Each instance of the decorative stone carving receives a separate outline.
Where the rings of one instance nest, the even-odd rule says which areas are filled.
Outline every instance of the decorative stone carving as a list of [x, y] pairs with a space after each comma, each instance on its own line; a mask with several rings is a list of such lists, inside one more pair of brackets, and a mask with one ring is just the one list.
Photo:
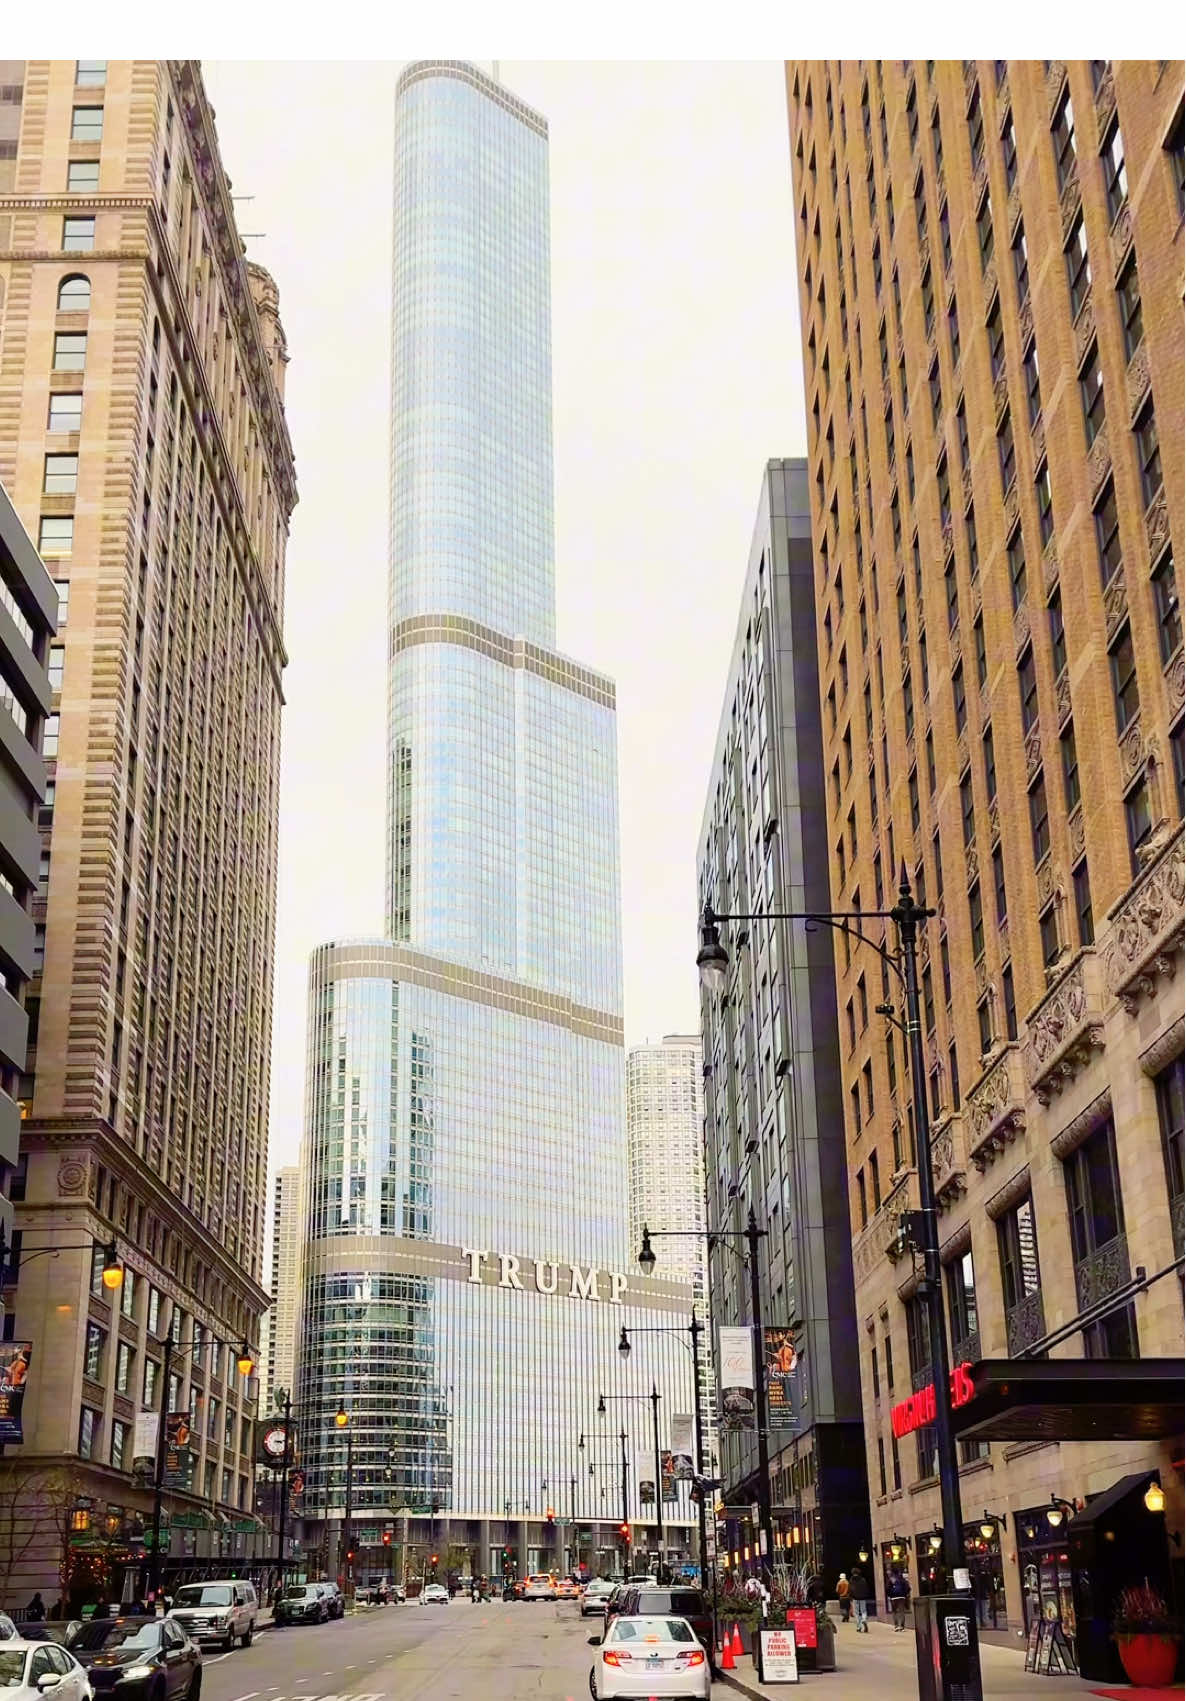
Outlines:
[[1060, 1160], [1064, 1160], [1086, 1140], [1094, 1130], [1106, 1121], [1112, 1110], [1111, 1091], [1108, 1087], [1053, 1136], [1050, 1143], [1052, 1152]]
[[983, 307], [986, 318], [990, 312], [997, 289], [997, 274], [995, 260], [990, 260], [985, 267], [982, 287], [983, 293]]
[[1095, 334], [1094, 310], [1090, 290], [1074, 322], [1075, 352], [1076, 364], [1081, 365], [1086, 355], [1089, 346]]
[[1013, 625], [1015, 651], [1019, 652], [1029, 640], [1031, 635], [1031, 628], [1028, 604], [1023, 601], [1014, 612]]
[[59, 1159], [57, 1178], [57, 1189], [59, 1197], [75, 1197], [87, 1194], [89, 1179], [89, 1162], [85, 1154], [63, 1153]]
[[1001, 76], [997, 85], [996, 94], [998, 106], [998, 132], [1003, 133], [1010, 106], [1010, 92], [1008, 75], [1007, 71]]
[[1015, 233], [1021, 214], [1021, 202], [1019, 182], [1015, 182], [1009, 193], [1007, 205], [1007, 219], [1011, 238]]
[[1103, 1025], [1091, 1008], [1085, 978], [1085, 965], [1088, 960], [1082, 953], [1063, 974], [1031, 1016], [1027, 1024], [1028, 1031], [1023, 1054], [1029, 1083], [1041, 1103], [1045, 1105], [1080, 1073], [1104, 1047]]
[[1053, 591], [1058, 581], [1059, 569], [1059, 559], [1053, 537], [1044, 548], [1042, 559], [1042, 571], [1044, 591], [1048, 597]]
[[965, 853], [967, 880], [973, 883], [979, 876], [978, 854], [974, 843], [967, 846]]
[[1150, 365], [1147, 340], [1143, 340], [1127, 366], [1127, 392], [1131, 419], [1135, 419], [1149, 392], [1151, 381]]
[[973, 159], [973, 190], [972, 199], [974, 207], [978, 207], [981, 202], [987, 182], [987, 166], [983, 150]]
[[950, 518], [943, 522], [941, 526], [943, 558], [946, 563], [954, 554], [954, 534], [953, 523]]
[[1047, 70], [1046, 85], [1049, 108], [1052, 118], [1061, 95], [1066, 78], [1066, 67], [1065, 62], [1057, 61], [1050, 61]]
[[1118, 569], [1104, 589], [1103, 596], [1106, 625], [1109, 640], [1126, 616], [1128, 611], [1126, 583], [1122, 569]]
[[981, 955], [975, 962], [975, 976], [977, 995], [983, 994], [987, 983], [987, 969], [985, 957]]
[[1149, 545], [1150, 563], [1154, 564], [1171, 536], [1164, 487], [1157, 494], [1146, 512], [1146, 531]]
[[967, 1191], [966, 1172], [964, 1168], [963, 1143], [956, 1124], [950, 1120], [945, 1124], [938, 1124], [936, 1134], [932, 1141], [932, 1173], [935, 1196], [940, 1210], [948, 1209]]
[[1171, 659], [1165, 671], [1165, 675], [1171, 715], [1175, 714], [1183, 705], [1186, 682], [1186, 668], [1183, 651], [1181, 647]]
[[1016, 1049], [1011, 1045], [968, 1094], [967, 1105], [970, 1124], [969, 1157], [978, 1170], [983, 1171], [1025, 1128], [1024, 1094], [1016, 1077], [1015, 1061]]
[[1042, 1290], [1038, 1288], [1025, 1296], [1006, 1313], [1006, 1327], [1009, 1357], [1016, 1357], [1025, 1349], [1041, 1339], [1046, 1333]]
[[1120, 741], [1120, 752], [1123, 776], [1126, 783], [1135, 775], [1140, 766], [1144, 756], [1144, 743], [1139, 718], [1135, 718], [1126, 730]]
[[1026, 736], [1025, 743], [1025, 752], [1027, 779], [1032, 779], [1041, 765], [1042, 757], [1040, 734], [1039, 728], [1035, 725]]
[[1106, 422], [1095, 437], [1088, 454], [1088, 468], [1093, 501], [1099, 493], [1111, 471], [1111, 461]]
[[929, 238], [925, 231], [920, 231], [919, 236], [919, 263], [920, 275], [925, 271], [930, 259]]
[[994, 796], [989, 805], [988, 820], [990, 841], [994, 844], [1000, 839], [1000, 818], [999, 799]]
[[1031, 430], [1031, 439], [1034, 464], [1039, 467], [1045, 457], [1046, 450], [1044, 421], [1042, 416], [1039, 412], [1032, 425]]
[[1084, 850], [1085, 840], [1085, 832], [1082, 808], [1077, 806], [1068, 819], [1068, 828], [1071, 853], [1073, 860], [1077, 860]]
[[998, 922], [997, 927], [998, 948], [1002, 960], [1007, 959], [1009, 952], [1009, 940], [1008, 921], [1007, 917], [1002, 921]]
[[998, 422], [1008, 404], [1009, 398], [1008, 388], [1006, 375], [1003, 371], [994, 381], [994, 403], [995, 417]]
[[1037, 866], [1036, 874], [1039, 905], [1044, 906], [1052, 897], [1054, 893], [1053, 857], [1049, 852]]
[[1031, 1191], [1030, 1166], [1026, 1164], [1020, 1169], [993, 1195], [986, 1201], [985, 1212], [990, 1220], [998, 1221], [1016, 1204], [1020, 1202]]
[[1120, 1234], [1075, 1265], [1076, 1292], [1079, 1308], [1081, 1313], [1132, 1281], [1126, 1235]]
[[929, 963], [931, 953], [929, 932], [924, 927], [921, 931], [919, 946], [919, 956], [921, 963], [925, 966]]
[[1064, 668], [1057, 677], [1055, 682], [1056, 710], [1058, 722], [1060, 728], [1072, 711], [1071, 697], [1068, 671]]
[[1111, 232], [1111, 245], [1114, 273], [1117, 277], [1125, 263], [1132, 245], [1132, 223], [1130, 206], [1126, 200], [1117, 216]]
[[1110, 937], [1104, 950], [1104, 970], [1107, 987], [1118, 995], [1128, 1014], [1135, 1015], [1144, 996], [1153, 996], [1159, 979], [1174, 977], [1183, 942], [1183, 902], [1186, 895], [1182, 859], [1182, 831], [1180, 827], [1173, 839], [1142, 874], [1114, 916]]
[[961, 468], [961, 491], [965, 514], [972, 503], [973, 497], [973, 483], [970, 465]]
[[966, 60], [963, 65], [966, 105], [970, 106], [973, 94], [977, 85], [977, 62], [973, 60]]
[[1099, 141], [1101, 145], [1116, 109], [1116, 96], [1111, 62], [1109, 61], [1102, 72], [1094, 95], [1094, 99]]
[[969, 761], [967, 733], [966, 727], [960, 729], [957, 738], [957, 772], [962, 774]]
[[1005, 531], [1007, 536], [1012, 533], [1018, 521], [1019, 507], [1019, 495], [1016, 477], [1013, 477], [1004, 496]]
[[1064, 242], [1073, 224], [1080, 211], [1081, 200], [1077, 166], [1071, 165], [1067, 179], [1060, 193], [1059, 201], [1062, 232]]
[[1032, 302], [1028, 293], [1019, 305], [1018, 319], [1022, 345], [1023, 350], [1027, 349], [1033, 336], [1033, 321]]
[[1143, 1073], [1151, 1077], [1156, 1076], [1172, 1060], [1183, 1053], [1186, 1048], [1186, 1019], [1180, 1017], [1140, 1054], [1139, 1062]]

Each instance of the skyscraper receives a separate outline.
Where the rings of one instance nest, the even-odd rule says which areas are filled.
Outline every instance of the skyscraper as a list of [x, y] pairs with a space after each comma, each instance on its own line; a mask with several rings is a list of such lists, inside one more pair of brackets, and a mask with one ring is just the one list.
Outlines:
[[[246, 260], [197, 62], [31, 61], [0, 64], [3, 92], [0, 161], [0, 478], [58, 585], [58, 637], [49, 653], [53, 701], [42, 744], [48, 776], [34, 923], [42, 964], [28, 999], [30, 1060], [20, 1086], [27, 1173], [15, 1217], [25, 1245], [12, 1305], [18, 1336], [34, 1341], [21, 1454], [3, 1464], [20, 1477], [21, 1517], [46, 1516], [10, 1589], [58, 1594], [60, 1512], [36, 1498], [47, 1459], [96, 1521], [122, 1531], [152, 1496], [133, 1472], [137, 1412], [188, 1409], [197, 1446], [193, 1490], [228, 1522], [234, 1556], [247, 1553], [254, 1388], [234, 1369], [240, 1342], [258, 1349], [265, 1194], [281, 695], [284, 555], [296, 484], [283, 406], [285, 345], [273, 280]], [[108, 1546], [65, 1581], [75, 1600], [120, 1598], [123, 1570]], [[115, 1237], [127, 1272], [113, 1299], [88, 1247]], [[173, 1331], [172, 1382], [164, 1387], [162, 1337]], [[165, 1575], [182, 1561], [182, 1528], [175, 1524]], [[196, 1553], [213, 1552], [214, 1530], [203, 1525]]]
[[[396, 94], [388, 873], [388, 940], [321, 946], [311, 963], [305, 1164], [309, 1205], [301, 1353], [309, 1515], [332, 1520], [345, 1513], [332, 1415], [343, 1402], [355, 1433], [356, 1511], [404, 1513], [401, 1542], [462, 1545], [480, 1571], [499, 1571], [504, 1540], [527, 1566], [589, 1554], [622, 1514], [619, 1430], [627, 1429], [629, 1516], [639, 1509], [639, 1477], [654, 1477], [646, 1405], [611, 1405], [598, 1441], [597, 1396], [629, 1393], [632, 1375], [615, 1351], [622, 1322], [688, 1322], [687, 1288], [644, 1281], [632, 1267], [626, 1216], [614, 686], [608, 678], [555, 652], [551, 437], [547, 127], [542, 118], [491, 78], [467, 64], [436, 61], [408, 67]], [[655, 1335], [631, 1359], [664, 1390], [664, 1415], [691, 1411], [687, 1356], [674, 1336]]]
[[[1085, 1514], [1072, 1556], [1049, 1497], [1111, 1508], [1131, 1573], [1168, 1577], [1165, 1523], [1142, 1499], [1160, 1469], [1171, 1530], [1182, 1523], [1177, 1414], [1111, 1429], [1081, 1406], [1106, 1374], [1123, 1375], [1136, 1411], [1139, 1367], [1102, 1362], [1181, 1356], [1181, 1288], [1172, 1275], [1134, 1293], [1134, 1271], [1165, 1272], [1182, 1249], [1183, 467], [1183, 70], [1181, 62], [793, 62], [787, 69], [806, 387], [832, 896], [839, 907], [888, 908], [903, 864], [935, 914], [921, 930], [922, 1021], [951, 1360], [1002, 1362], [1000, 1381], [1017, 1389], [1051, 1360], [1092, 1359], [1038, 1425], [1012, 1400], [960, 1444], [967, 1555], [985, 1622], [1021, 1627], [1052, 1611], [1075, 1630], [1081, 1576], [1102, 1530]], [[836, 959], [867, 1441], [879, 1581], [900, 1537], [916, 1590], [942, 1565], [929, 1544], [939, 1511], [934, 1432], [907, 1399], [933, 1382], [923, 1301], [897, 1235], [899, 1214], [918, 1205], [910, 1072], [900, 1034], [869, 1007], [901, 999], [873, 953], [858, 944]], [[1107, 1661], [1111, 1603], [1102, 1578], [1078, 1633], [1081, 1666]], [[980, 1529], [983, 1507], [1009, 1522]]]
[[266, 1328], [262, 1349], [260, 1401], [263, 1413], [270, 1410], [276, 1390], [282, 1389], [293, 1395], [302, 1256], [302, 1226], [299, 1166], [279, 1169], [274, 1179], [271, 1232], [271, 1306], [266, 1314]]

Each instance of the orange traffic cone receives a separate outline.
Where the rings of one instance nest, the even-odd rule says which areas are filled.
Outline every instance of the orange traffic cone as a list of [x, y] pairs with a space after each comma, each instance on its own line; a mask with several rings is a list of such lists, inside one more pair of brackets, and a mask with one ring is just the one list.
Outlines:
[[740, 1656], [744, 1653], [738, 1625], [735, 1621], [733, 1629], [731, 1651], [735, 1657]]
[[720, 1669], [724, 1671], [730, 1671], [735, 1669], [735, 1662], [730, 1638], [726, 1630], [720, 1658]]

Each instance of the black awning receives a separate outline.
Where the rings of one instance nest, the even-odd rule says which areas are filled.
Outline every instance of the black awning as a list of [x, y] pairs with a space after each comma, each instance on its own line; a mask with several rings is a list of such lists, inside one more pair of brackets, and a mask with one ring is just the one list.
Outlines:
[[1101, 1517], [1113, 1511], [1125, 1500], [1137, 1492], [1144, 1494], [1152, 1480], [1159, 1480], [1157, 1471], [1146, 1471], [1123, 1477], [1106, 1490], [1094, 1496], [1081, 1511], [1068, 1521], [1066, 1534], [1081, 1532], [1093, 1524]]
[[1099, 1359], [985, 1360], [971, 1367], [972, 1398], [952, 1412], [953, 1429], [960, 1439], [1062, 1441], [1109, 1439], [1160, 1439], [1180, 1436], [1183, 1431], [1183, 1359], [1154, 1358], [1135, 1360]]

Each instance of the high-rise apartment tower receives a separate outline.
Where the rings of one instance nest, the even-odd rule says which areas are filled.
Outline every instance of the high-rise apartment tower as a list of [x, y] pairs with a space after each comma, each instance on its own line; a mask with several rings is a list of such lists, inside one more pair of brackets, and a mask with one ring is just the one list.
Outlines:
[[[211, 1546], [216, 1511], [237, 1555], [247, 1552], [254, 1385], [236, 1371], [240, 1342], [258, 1350], [264, 1218], [281, 696], [284, 555], [296, 484], [283, 407], [285, 346], [272, 279], [245, 259], [209, 106], [196, 61], [2, 63], [0, 71], [0, 477], [57, 582], [59, 633], [49, 656], [53, 703], [42, 740], [48, 775], [35, 920], [41, 973], [28, 998], [30, 1060], [21, 1088], [27, 1172], [16, 1218], [25, 1246], [12, 1303], [18, 1336], [34, 1342], [17, 1475], [29, 1480], [20, 1515], [34, 1517], [47, 1470], [58, 1484], [45, 1516], [58, 1525], [62, 1501], [80, 1497], [97, 1528], [125, 1537], [88, 1548], [66, 1580], [74, 1612], [84, 1599], [119, 1599], [130, 1530], [152, 1499], [133, 1470], [137, 1415], [143, 1407], [190, 1411], [196, 1450], [190, 1492], [169, 1493], [173, 1536], [165, 1574]], [[30, 1545], [12, 1591], [57, 1596], [62, 1540], [45, 1527]], [[86, 1247], [115, 1237], [127, 1273], [113, 1295]], [[162, 1336], [175, 1339], [171, 1385], [164, 1388]]]
[[266, 1352], [261, 1367], [261, 1409], [268, 1412], [278, 1389], [294, 1394], [296, 1340], [301, 1284], [303, 1248], [299, 1166], [291, 1166], [278, 1171], [273, 1181], [270, 1263], [270, 1285], [272, 1304], [266, 1316]]
[[[791, 62], [787, 79], [805, 369], [832, 897], [842, 907], [889, 908], [903, 867], [935, 914], [921, 930], [922, 1018], [950, 1344], [955, 1364], [1010, 1360], [1015, 1394], [1054, 1330], [1049, 1360], [1125, 1361], [1131, 1411], [1149, 1391], [1134, 1360], [1181, 1358], [1181, 1286], [1172, 1276], [1135, 1290], [1138, 1266], [1153, 1279], [1182, 1252], [1183, 366], [1183, 75], [1181, 62]], [[1080, 1631], [1080, 1665], [1105, 1659], [1111, 1588], [1101, 1511], [1140, 1534], [1140, 1574], [1167, 1575], [1165, 1522], [1182, 1527], [1176, 1417], [1095, 1421], [1096, 1442], [1079, 1441], [1085, 1414], [1066, 1390], [1043, 1425], [1008, 1412], [961, 1443], [967, 1554], [985, 1622], [1022, 1626], [1049, 1610]], [[959, 1556], [934, 1556], [929, 1539], [939, 1515], [933, 1431], [905, 1401], [933, 1380], [918, 1277], [896, 1236], [898, 1214], [917, 1205], [910, 1075], [900, 1033], [873, 1010], [902, 996], [874, 953], [856, 946], [835, 960], [878, 1588], [898, 1536], [916, 1589], [930, 1587]], [[1086, 1508], [1068, 1529], [1048, 1518], [1052, 1494]], [[1077, 1581], [1094, 1568], [1098, 1596], [1086, 1621]], [[1160, 1472], [1167, 1513], [1145, 1494]], [[983, 1507], [1005, 1521], [983, 1534]]]

